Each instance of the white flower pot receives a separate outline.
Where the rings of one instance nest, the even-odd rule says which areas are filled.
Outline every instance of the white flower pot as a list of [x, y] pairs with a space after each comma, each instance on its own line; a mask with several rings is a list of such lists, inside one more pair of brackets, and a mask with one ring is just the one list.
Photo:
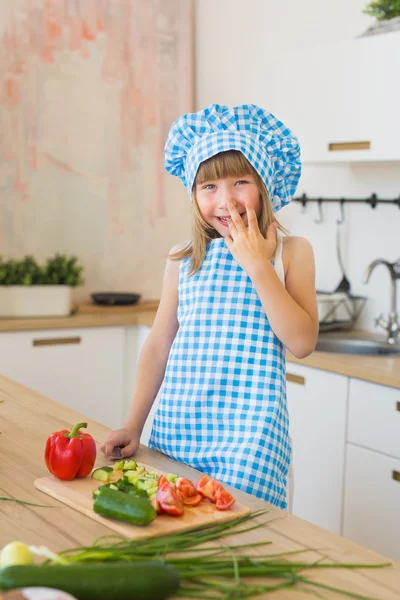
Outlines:
[[34, 317], [47, 317], [66, 316], [70, 315], [72, 306], [72, 290], [71, 286], [63, 285], [9, 285], [11, 286], [0, 285], [0, 317], [5, 318]]

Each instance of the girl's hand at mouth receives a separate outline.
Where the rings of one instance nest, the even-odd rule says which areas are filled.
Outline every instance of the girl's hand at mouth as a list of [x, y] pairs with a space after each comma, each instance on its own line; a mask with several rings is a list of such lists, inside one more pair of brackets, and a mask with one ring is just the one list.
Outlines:
[[250, 277], [266, 264], [275, 254], [277, 243], [277, 228], [278, 224], [275, 222], [268, 227], [266, 238], [263, 237], [260, 231], [255, 210], [249, 201], [245, 202], [248, 226], [246, 226], [236, 207], [232, 202], [228, 201], [227, 205], [231, 218], [228, 222], [230, 235], [224, 238], [225, 242], [234, 258]]

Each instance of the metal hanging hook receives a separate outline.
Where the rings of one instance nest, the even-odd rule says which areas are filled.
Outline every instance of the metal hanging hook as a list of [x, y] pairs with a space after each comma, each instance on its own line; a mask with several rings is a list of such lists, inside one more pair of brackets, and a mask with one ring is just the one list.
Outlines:
[[318, 219], [314, 219], [315, 224], [319, 224], [323, 222], [322, 202], [322, 199], [318, 199], [318, 209], [319, 215]]
[[339, 225], [343, 224], [345, 220], [344, 209], [344, 198], [340, 199], [340, 211], [341, 215], [339, 220], [338, 218], [336, 221], [338, 225]]
[[307, 197], [305, 193], [304, 192], [300, 198], [300, 201], [302, 205], [300, 212], [302, 214], [306, 213]]

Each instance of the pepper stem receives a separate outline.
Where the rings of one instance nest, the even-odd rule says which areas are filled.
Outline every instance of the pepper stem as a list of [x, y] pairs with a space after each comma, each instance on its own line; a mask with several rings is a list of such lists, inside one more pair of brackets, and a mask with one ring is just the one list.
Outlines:
[[80, 428], [87, 428], [87, 423], [80, 423], [73, 427], [73, 428], [70, 433], [66, 433], [65, 436], [69, 438], [74, 438], [79, 437], [79, 434], [78, 433]]

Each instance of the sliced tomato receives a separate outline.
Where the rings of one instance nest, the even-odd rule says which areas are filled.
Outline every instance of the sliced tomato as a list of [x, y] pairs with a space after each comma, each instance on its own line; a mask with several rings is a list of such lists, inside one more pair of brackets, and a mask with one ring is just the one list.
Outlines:
[[197, 483], [196, 486], [197, 491], [205, 498], [208, 498], [211, 502], [216, 503], [216, 490], [220, 484], [214, 479], [204, 474]]
[[192, 506], [196, 506], [200, 503], [202, 499], [202, 495], [198, 492], [193, 482], [188, 479], [181, 477], [179, 477], [176, 482], [176, 488], [182, 499], [184, 505]]
[[180, 496], [174, 486], [167, 480], [165, 480], [159, 485], [156, 497], [160, 507], [164, 512], [174, 516], [180, 516], [184, 513], [184, 508], [183, 503]]
[[235, 502], [235, 498], [225, 489], [220, 484], [215, 493], [216, 497], [216, 508], [221, 511], [229, 509]]
[[165, 476], [164, 475], [160, 475], [158, 479], [158, 487], [160, 487], [164, 482], [168, 482], [169, 484], [169, 482]]
[[153, 497], [150, 501], [156, 511], [157, 514], [162, 514], [163, 512], [163, 511], [156, 497]]

